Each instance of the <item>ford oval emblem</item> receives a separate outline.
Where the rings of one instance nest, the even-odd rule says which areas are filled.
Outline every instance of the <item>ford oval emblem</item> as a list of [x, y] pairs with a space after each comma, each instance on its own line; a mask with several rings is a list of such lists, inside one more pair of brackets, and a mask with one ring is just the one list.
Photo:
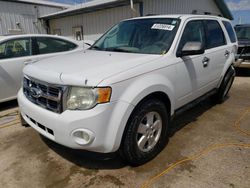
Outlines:
[[42, 96], [42, 90], [37, 88], [31, 87], [30, 90], [30, 95], [35, 98], [38, 98]]

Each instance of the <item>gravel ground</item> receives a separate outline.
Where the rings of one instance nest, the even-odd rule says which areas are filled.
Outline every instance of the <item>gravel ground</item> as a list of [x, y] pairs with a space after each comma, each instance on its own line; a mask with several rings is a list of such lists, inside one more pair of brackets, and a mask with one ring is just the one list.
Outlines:
[[[223, 188], [250, 188], [250, 112], [245, 111], [250, 108], [250, 78], [250, 74], [243, 72], [237, 77], [230, 92], [229, 98], [222, 104], [218, 105], [214, 105], [210, 99], [204, 101], [198, 105], [175, 119], [172, 123], [173, 127], [171, 137], [169, 142], [165, 149], [152, 161], [140, 167], [130, 167], [125, 164], [115, 155], [100, 155], [91, 153], [84, 151], [72, 150], [56, 144], [42, 137], [35, 131], [31, 128], [22, 127], [18, 121], [17, 114], [17, 105], [15, 101], [1, 104], [0, 113], [0, 187], [10, 188], [21, 187], [99, 187], [101, 188], [106, 187], [110, 188], [115, 187], [140, 187], [145, 185], [145, 187], [186, 188], [199, 188], [203, 187], [210, 188], [218, 187]], [[177, 161], [185, 159], [193, 155], [193, 160], [186, 160], [174, 166]], [[235, 128], [235, 121], [242, 119], [236, 126], [241, 128], [245, 133]], [[6, 113], [11, 113], [8, 117], [3, 117]], [[207, 148], [210, 148], [203, 153], [200, 152]]]

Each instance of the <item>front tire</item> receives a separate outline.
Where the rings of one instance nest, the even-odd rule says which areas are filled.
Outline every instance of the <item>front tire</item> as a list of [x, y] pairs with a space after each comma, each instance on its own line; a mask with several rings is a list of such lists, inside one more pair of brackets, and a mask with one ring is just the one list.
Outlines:
[[139, 104], [135, 109], [130, 117], [125, 130], [122, 142], [120, 149], [121, 157], [127, 161], [130, 165], [135, 166], [141, 165], [147, 162], [155, 157], [164, 147], [167, 142], [168, 138], [167, 132], [168, 128], [169, 120], [169, 114], [164, 103], [159, 100], [155, 99], [149, 99]]
[[235, 70], [232, 65], [231, 67], [230, 65], [230, 67], [226, 73], [216, 95], [215, 96], [216, 101], [219, 103], [223, 103], [226, 99], [229, 91], [233, 83], [235, 76]]

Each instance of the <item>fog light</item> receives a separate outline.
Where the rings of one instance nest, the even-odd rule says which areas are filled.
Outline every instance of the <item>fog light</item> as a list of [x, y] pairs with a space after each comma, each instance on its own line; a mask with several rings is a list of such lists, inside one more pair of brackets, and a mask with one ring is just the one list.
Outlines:
[[72, 134], [73, 137], [75, 142], [80, 145], [86, 145], [91, 143], [94, 139], [93, 133], [91, 131], [83, 129], [79, 129], [81, 130], [75, 130]]

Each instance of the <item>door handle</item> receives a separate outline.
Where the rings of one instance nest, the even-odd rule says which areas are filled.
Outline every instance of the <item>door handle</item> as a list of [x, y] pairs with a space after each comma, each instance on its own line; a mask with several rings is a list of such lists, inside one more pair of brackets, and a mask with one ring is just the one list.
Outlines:
[[231, 53], [227, 50], [226, 50], [224, 55], [225, 55], [226, 58], [228, 58], [230, 54]]
[[28, 65], [28, 64], [32, 63], [32, 59], [28, 59], [24, 61], [24, 65]]
[[34, 59], [28, 59], [24, 61], [24, 65], [26, 65], [36, 62], [36, 60]]
[[202, 61], [203, 65], [203, 67], [207, 67], [209, 64], [210, 59], [206, 57], [204, 57]]

